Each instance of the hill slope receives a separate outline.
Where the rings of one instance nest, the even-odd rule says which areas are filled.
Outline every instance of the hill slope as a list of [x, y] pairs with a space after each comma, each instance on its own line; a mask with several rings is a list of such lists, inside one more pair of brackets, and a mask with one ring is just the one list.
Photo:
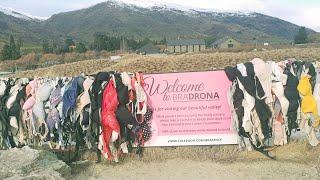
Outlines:
[[[17, 13], [9, 14], [0, 12], [0, 43], [7, 39], [10, 33], [22, 38], [26, 44], [40, 44], [44, 38], [51, 39], [62, 39], [68, 36], [73, 36], [77, 41], [93, 42], [93, 34], [96, 32], [103, 32], [115, 36], [121, 36], [137, 38], [143, 38], [148, 37], [154, 39], [185, 37], [202, 37], [212, 36], [218, 39], [226, 36], [230, 36], [244, 42], [252, 42], [253, 38], [260, 42], [268, 41], [272, 43], [287, 42], [291, 42], [299, 27], [300, 26], [276, 18], [257, 13], [223, 12], [204, 11], [200, 10], [171, 8], [166, 6], [140, 7], [135, 5], [122, 3], [118, 1], [108, 1], [85, 9], [57, 14], [46, 20], [42, 21]], [[308, 33], [313, 34], [313, 30], [308, 29]]]
[[41, 43], [44, 38], [54, 38], [53, 34], [48, 33], [47, 29], [46, 28], [42, 28], [41, 25], [42, 21], [27, 16], [16, 12], [9, 13], [8, 11], [4, 11], [3, 7], [1, 10], [0, 8], [0, 46], [4, 44], [4, 43], [8, 41], [9, 35], [13, 35], [16, 39], [21, 38], [23, 39], [24, 44], [29, 45], [27, 44], [33, 45]]
[[[112, 35], [125, 36], [140, 38], [142, 37], [159, 38], [167, 37], [168, 38], [175, 38], [179, 36], [197, 37], [214, 36], [218, 38], [226, 36], [232, 36], [237, 38], [242, 41], [248, 42], [255, 38], [262, 41], [281, 42], [292, 41], [299, 27], [296, 25], [277, 18], [272, 17], [257, 13], [234, 13], [208, 12], [193, 10], [182, 10], [165, 7], [157, 7], [145, 8], [113, 1], [103, 2], [89, 8], [65, 13], [61, 13], [53, 16], [43, 23], [46, 27], [59, 31], [63, 34], [68, 34], [78, 39], [88, 41], [92, 40], [93, 33], [98, 32], [106, 32]], [[308, 33], [315, 33], [311, 29]]]

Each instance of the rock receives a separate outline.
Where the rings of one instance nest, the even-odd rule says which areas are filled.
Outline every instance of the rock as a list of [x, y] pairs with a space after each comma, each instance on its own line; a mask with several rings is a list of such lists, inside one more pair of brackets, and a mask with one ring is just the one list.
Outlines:
[[16, 148], [8, 150], [0, 150], [0, 179], [15, 179], [13, 180], [22, 179], [64, 179], [63, 177], [67, 176], [71, 174], [71, 170], [69, 166], [65, 163], [57, 158], [56, 155], [48, 151], [31, 149], [31, 148], [27, 146], [20, 149]]

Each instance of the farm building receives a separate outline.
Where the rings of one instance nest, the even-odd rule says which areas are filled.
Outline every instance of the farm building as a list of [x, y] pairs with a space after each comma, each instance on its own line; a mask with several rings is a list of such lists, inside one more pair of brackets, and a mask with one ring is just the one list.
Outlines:
[[169, 40], [167, 44], [167, 48], [170, 53], [178, 53], [191, 52], [195, 52], [204, 51], [206, 47], [205, 45], [205, 41], [202, 39], [179, 39], [177, 40]]
[[239, 48], [241, 45], [242, 44], [238, 41], [234, 39], [229, 37], [225, 37], [225, 38], [220, 39], [216, 41], [212, 44], [212, 47], [216, 49], [218, 48], [219, 49], [237, 48]]
[[151, 54], [159, 54], [161, 52], [160, 48], [155, 45], [151, 43], [149, 43], [145, 45], [136, 51], [142, 54], [146, 54], [144, 55]]

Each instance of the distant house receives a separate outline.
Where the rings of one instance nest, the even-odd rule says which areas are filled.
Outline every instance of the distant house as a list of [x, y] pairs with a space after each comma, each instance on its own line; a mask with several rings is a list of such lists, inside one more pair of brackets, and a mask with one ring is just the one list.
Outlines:
[[76, 47], [75, 45], [71, 45], [70, 47], [69, 45], [69, 50], [72, 51], [73, 51], [77, 48]]
[[205, 45], [205, 41], [202, 39], [179, 39], [177, 40], [169, 40], [167, 44], [167, 48], [170, 53], [178, 53], [191, 52], [195, 52], [204, 51], [206, 47]]
[[242, 44], [238, 41], [232, 38], [228, 37], [225, 37], [216, 41], [212, 44], [212, 47], [216, 49], [222, 49], [235, 48], [239, 48], [241, 45]]
[[151, 54], [159, 54], [161, 52], [160, 48], [151, 43], [149, 43], [145, 45], [136, 51], [142, 54], [146, 54], [144, 55]]
[[112, 61], [116, 61], [116, 62], [120, 61], [122, 57], [118, 55], [114, 56], [110, 56], [110, 60]]

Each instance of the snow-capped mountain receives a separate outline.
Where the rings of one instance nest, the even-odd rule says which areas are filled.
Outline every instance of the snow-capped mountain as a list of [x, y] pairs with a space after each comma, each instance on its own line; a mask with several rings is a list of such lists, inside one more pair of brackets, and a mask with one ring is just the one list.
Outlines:
[[118, 36], [124, 36], [142, 38], [148, 37], [151, 38], [161, 38], [165, 37], [169, 38], [182, 37], [196, 37], [213, 36], [217, 38], [221, 38], [227, 36], [235, 37], [240, 41], [248, 42], [254, 38], [260, 37], [261, 41], [276, 42], [286, 42], [292, 40], [299, 26], [293, 24], [280, 19], [258, 13], [250, 12], [231, 12], [200, 9], [176, 5], [168, 3], [162, 4], [158, 1], [134, 0], [110, 0], [84, 9], [54, 15], [44, 22], [47, 28], [68, 34], [72, 33], [74, 37], [84, 39], [89, 42], [92, 41], [94, 32], [101, 32]]
[[20, 19], [29, 21], [33, 20], [42, 21], [47, 19], [48, 18], [33, 16], [31, 15], [26, 13], [20, 12], [8, 7], [4, 7], [0, 6], [0, 12], [1, 12], [7, 15], [15, 17]]
[[[129, 8], [134, 11], [139, 11], [139, 8], [143, 8], [148, 9], [154, 11], [170, 11], [191, 16], [200, 15], [204, 13], [209, 13], [215, 16], [255, 16], [255, 12], [233, 11], [226, 11], [215, 9], [209, 9], [197, 8], [189, 6], [184, 6], [177, 4], [171, 3], [167, 0], [160, 0], [162, 1], [156, 0], [106, 0], [106, 2], [115, 6], [125, 8]], [[43, 21], [48, 19], [51, 17], [42, 17], [34, 16], [30, 14], [12, 9], [13, 8], [0, 6], [0, 11], [7, 15], [8, 15], [24, 20], [28, 20], [28, 21], [32, 20]]]
[[316, 26], [318, 27], [314, 27], [314, 30], [318, 32], [320, 32], [320, 26]]
[[134, 9], [141, 7], [142, 8], [146, 8], [151, 10], [166, 11], [173, 11], [183, 13], [187, 15], [195, 15], [203, 13], [210, 13], [217, 16], [254, 16], [255, 12], [251, 11], [240, 11], [236, 10], [230, 11], [215, 9], [209, 9], [199, 8], [188, 6], [179, 5], [179, 4], [170, 3], [170, 1], [166, 0], [158, 1], [160, 0], [107, 0], [108, 3], [111, 3], [119, 7], [124, 7]]
[[[233, 37], [241, 42], [250, 43], [254, 38], [264, 42], [277, 43], [287, 43], [292, 41], [299, 28], [299, 26], [286, 21], [259, 13], [250, 12], [228, 11], [221, 11], [209, 9], [202, 9], [167, 3], [169, 0], [160, 1], [150, 0], [109, 0], [84, 9], [60, 13], [53, 15], [45, 21], [38, 21], [44, 18], [35, 17], [9, 8], [0, 8], [3, 13], [0, 13], [0, 31], [5, 33], [0, 33], [0, 39], [7, 39], [8, 34], [16, 33], [20, 35], [27, 43], [39, 45], [43, 39], [61, 39], [71, 36], [78, 41], [89, 43], [93, 41], [95, 33], [104, 33], [113, 36], [118, 36], [143, 39], [143, 38], [158, 39], [173, 39], [178, 37], [191, 38], [204, 38], [208, 37], [218, 39], [228, 36]], [[21, 19], [27, 23], [16, 22], [16, 18]], [[308, 29], [308, 33], [316, 33], [312, 30]]]

